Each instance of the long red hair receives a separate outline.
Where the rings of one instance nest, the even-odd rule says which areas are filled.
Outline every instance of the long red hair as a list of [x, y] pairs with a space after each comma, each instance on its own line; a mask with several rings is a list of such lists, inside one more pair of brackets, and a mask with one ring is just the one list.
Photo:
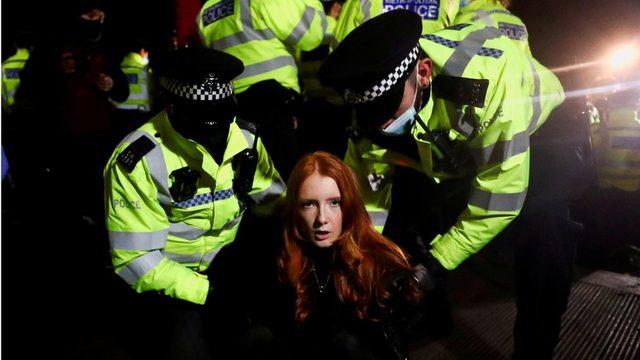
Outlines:
[[285, 211], [284, 248], [278, 260], [282, 280], [291, 284], [295, 292], [295, 318], [298, 323], [304, 322], [309, 316], [312, 310], [311, 292], [313, 279], [311, 269], [313, 265], [300, 244], [310, 241], [304, 237], [304, 224], [299, 211], [299, 194], [302, 183], [316, 171], [321, 175], [332, 178], [336, 183], [341, 194], [342, 226], [342, 234], [334, 244], [334, 265], [331, 270], [334, 285], [340, 301], [353, 307], [356, 318], [376, 320], [387, 308], [386, 303], [391, 295], [386, 286], [389, 278], [400, 271], [407, 271], [409, 267], [408, 259], [401, 249], [376, 231], [367, 213], [357, 185], [357, 179], [349, 167], [337, 157], [325, 152], [316, 152], [306, 155], [297, 163], [290, 176], [287, 187], [287, 199]]

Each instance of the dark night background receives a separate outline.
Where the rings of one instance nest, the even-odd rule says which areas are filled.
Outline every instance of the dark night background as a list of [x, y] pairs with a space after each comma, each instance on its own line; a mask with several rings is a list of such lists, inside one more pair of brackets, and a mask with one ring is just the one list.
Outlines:
[[[537, 0], [533, 1], [521, 0], [514, 0], [511, 10], [522, 18], [529, 28], [531, 49], [540, 62], [548, 67], [559, 67], [593, 60], [603, 56], [617, 43], [640, 37], [640, 0]], [[103, 2], [107, 10], [106, 24], [112, 28], [112, 40], [116, 45], [133, 34], [145, 36], [157, 47], [163, 47], [174, 26], [174, 13], [175, 3], [181, 0], [113, 0]], [[67, 20], [64, 14], [81, 0], [65, 1], [41, 2], [8, 0], [2, 2], [2, 59], [12, 54], [12, 39], [16, 31], [22, 29], [31, 29], [37, 34], [49, 32], [64, 25]], [[574, 71], [561, 76], [567, 91], [579, 86], [589, 85], [589, 80], [595, 76], [596, 68], [583, 71]]]

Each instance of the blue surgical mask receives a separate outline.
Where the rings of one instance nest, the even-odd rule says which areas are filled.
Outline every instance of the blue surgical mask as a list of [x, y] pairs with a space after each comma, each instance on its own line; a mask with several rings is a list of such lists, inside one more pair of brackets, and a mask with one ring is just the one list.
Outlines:
[[409, 108], [395, 119], [390, 125], [383, 129], [381, 131], [383, 135], [392, 136], [401, 136], [410, 133], [412, 127], [414, 123], [414, 121], [417, 111], [415, 108], [415, 103], [419, 88], [418, 81], [416, 78], [416, 87], [412, 104]]
[[417, 112], [414, 106], [412, 104], [404, 113], [399, 116], [388, 126], [384, 129], [382, 131], [384, 135], [393, 136], [399, 136], [407, 134], [410, 132], [413, 125], [415, 116], [416, 116]]

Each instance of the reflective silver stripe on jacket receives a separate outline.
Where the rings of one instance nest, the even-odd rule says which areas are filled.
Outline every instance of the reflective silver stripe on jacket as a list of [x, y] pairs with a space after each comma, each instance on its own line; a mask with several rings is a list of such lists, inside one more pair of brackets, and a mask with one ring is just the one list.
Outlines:
[[254, 146], [255, 137], [253, 133], [252, 133], [248, 130], [240, 128], [243, 134], [244, 135], [248, 145], [248, 148], [253, 148]]
[[167, 258], [173, 261], [184, 264], [195, 263], [200, 263], [200, 262], [202, 258], [202, 254], [198, 253], [192, 254], [180, 254], [163, 251], [162, 250], [163, 255]]
[[284, 42], [289, 45], [294, 46], [299, 42], [309, 29], [315, 17], [316, 9], [312, 7], [307, 5], [305, 9], [301, 19], [288, 36]]
[[491, 26], [496, 27], [495, 23], [488, 12], [483, 10], [476, 10], [476, 15], [473, 19], [473, 21], [482, 20], [487, 26]]
[[173, 202], [173, 200], [169, 190], [167, 168], [162, 151], [162, 147], [153, 136], [146, 136], [154, 142], [157, 146], [144, 156], [152, 178], [158, 190], [158, 199], [162, 204], [169, 205]]
[[468, 204], [490, 211], [500, 211], [513, 212], [521, 209], [526, 197], [527, 190], [526, 189], [522, 192], [518, 193], [493, 193], [473, 187], [468, 202]]
[[157, 140], [152, 136], [140, 130], [136, 130], [126, 137], [123, 141], [133, 142], [142, 136], [146, 136], [150, 140], [156, 145], [153, 149], [144, 156], [153, 181], [157, 188], [158, 192], [158, 198], [159, 202], [165, 205], [170, 205], [173, 201], [169, 190], [167, 168], [162, 151], [161, 146]]
[[278, 69], [287, 66], [291, 66], [297, 68], [295, 61], [293, 57], [289, 55], [285, 55], [277, 57], [257, 63], [245, 66], [243, 73], [239, 76], [234, 79], [237, 80], [253, 76], [258, 75]]
[[479, 148], [471, 148], [471, 152], [477, 165], [483, 165], [487, 164], [500, 163], [508, 159], [513, 156], [526, 152], [529, 148], [529, 131], [524, 131], [514, 135], [512, 139], [498, 142]]
[[254, 194], [250, 194], [250, 196], [255, 202], [259, 204], [263, 202], [271, 200], [271, 199], [280, 197], [285, 191], [285, 185], [281, 178], [277, 179], [279, 180], [273, 182], [268, 188], [264, 190]]
[[387, 210], [367, 210], [368, 213], [374, 226], [384, 226], [388, 217], [389, 211]]
[[363, 22], [365, 22], [371, 18], [371, 4], [370, 0], [360, 0], [361, 10], [362, 8], [363, 14]]
[[122, 268], [122, 269], [116, 273], [129, 284], [132, 285], [138, 280], [159, 264], [164, 257], [158, 249], [136, 258]]
[[111, 249], [118, 250], [150, 250], [159, 249], [165, 247], [168, 233], [169, 233], [169, 229], [159, 230], [161, 231], [149, 232], [136, 232], [114, 231], [109, 231], [109, 241]]
[[199, 253], [193, 254], [180, 254], [163, 251], [164, 256], [169, 259], [176, 262], [183, 264], [198, 264], [202, 263], [209, 264], [221, 250], [224, 247], [219, 247], [203, 255]]
[[207, 230], [204, 230], [197, 227], [188, 225], [183, 223], [170, 223], [168, 231], [168, 234], [174, 236], [184, 239], [189, 240], [194, 240], [202, 236], [207, 233]]
[[483, 49], [483, 43], [487, 40], [502, 36], [500, 32], [497, 28], [491, 27], [485, 27], [485, 28], [475, 31], [467, 35], [455, 49], [453, 53], [446, 62], [443, 68], [443, 72], [452, 76], [461, 76], [473, 57]]
[[542, 112], [541, 104], [540, 87], [540, 80], [539, 75], [532, 60], [528, 59], [529, 64], [532, 74], [534, 82], [534, 92], [532, 102], [533, 111], [527, 131], [530, 135], [536, 128]]

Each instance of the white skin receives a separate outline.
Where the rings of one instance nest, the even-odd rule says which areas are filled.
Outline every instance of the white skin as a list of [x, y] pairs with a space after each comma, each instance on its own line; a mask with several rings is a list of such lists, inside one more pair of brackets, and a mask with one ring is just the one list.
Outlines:
[[[424, 58], [419, 60], [415, 68], [405, 82], [404, 94], [399, 107], [395, 112], [394, 117], [385, 122], [379, 129], [384, 129], [396, 120], [396, 118], [403, 114], [411, 106], [417, 106], [420, 99], [415, 96], [417, 91], [420, 89], [426, 89], [429, 85], [432, 72], [432, 62], [429, 58]], [[417, 79], [415, 73], [417, 68]], [[418, 87], [416, 87], [416, 81], [417, 81]], [[419, 111], [421, 109], [415, 109]]]
[[298, 204], [299, 213], [304, 221], [305, 227], [305, 234], [308, 240], [320, 248], [326, 248], [331, 247], [340, 236], [342, 232], [342, 222], [341, 195], [338, 187], [334, 179], [320, 174], [316, 170], [312, 175], [305, 179], [300, 188]]

